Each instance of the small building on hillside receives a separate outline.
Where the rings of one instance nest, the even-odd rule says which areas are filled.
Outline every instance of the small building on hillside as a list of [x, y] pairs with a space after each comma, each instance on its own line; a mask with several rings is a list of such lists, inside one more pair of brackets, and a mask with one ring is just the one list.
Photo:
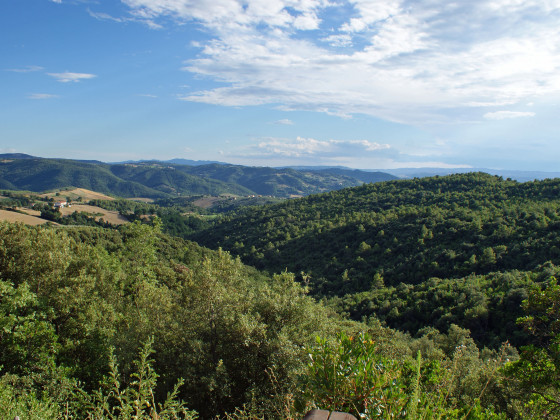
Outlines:
[[69, 204], [65, 201], [59, 201], [54, 203], [54, 208], [61, 208], [69, 206], [67, 205]]

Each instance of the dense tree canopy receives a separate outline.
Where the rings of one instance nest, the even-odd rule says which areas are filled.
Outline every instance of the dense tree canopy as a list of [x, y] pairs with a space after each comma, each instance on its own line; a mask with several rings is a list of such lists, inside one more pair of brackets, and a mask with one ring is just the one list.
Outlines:
[[[486, 419], [557, 418], [559, 402], [558, 357], [558, 233], [560, 225], [560, 180], [521, 184], [482, 174], [470, 174], [374, 184], [263, 207], [253, 207], [211, 220], [170, 207], [116, 201], [109, 204], [134, 221], [118, 228], [107, 226], [56, 226], [31, 227], [0, 222], [0, 417], [8, 418], [25, 413], [30, 418], [128, 418], [133, 414], [139, 418], [300, 419], [309, 408], [343, 409], [365, 418], [449, 418]], [[189, 235], [215, 251], [172, 235]]]

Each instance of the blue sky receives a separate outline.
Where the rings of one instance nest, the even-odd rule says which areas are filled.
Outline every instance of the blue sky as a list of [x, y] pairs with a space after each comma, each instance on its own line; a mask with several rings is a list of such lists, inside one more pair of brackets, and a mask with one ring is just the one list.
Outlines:
[[462, 167], [560, 171], [560, 0], [234, 0], [1, 0], [0, 5], [0, 152], [19, 152], [46, 157], [110, 160], [183, 158], [261, 166], [302, 165], [340, 165], [365, 169], [385, 169], [403, 167]]

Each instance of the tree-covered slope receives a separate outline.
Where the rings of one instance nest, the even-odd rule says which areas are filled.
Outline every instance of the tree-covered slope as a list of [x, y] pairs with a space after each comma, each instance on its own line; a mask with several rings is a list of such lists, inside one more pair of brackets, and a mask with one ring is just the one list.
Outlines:
[[120, 178], [147, 186], [153, 189], [174, 195], [208, 195], [217, 196], [223, 194], [248, 195], [255, 193], [251, 190], [232, 182], [224, 182], [222, 181], [189, 174], [182, 170], [183, 166], [169, 166], [165, 165], [145, 163], [141, 165], [131, 164], [111, 165], [110, 169], [112, 173]]
[[246, 263], [272, 271], [288, 270], [297, 273], [305, 271], [316, 294], [339, 295], [367, 290], [374, 286], [376, 275], [382, 277], [385, 285], [418, 284], [432, 277], [448, 278], [516, 269], [531, 270], [547, 261], [560, 262], [560, 250], [558, 243], [560, 228], [560, 180], [539, 181], [522, 184], [479, 173], [370, 184], [286, 202], [278, 205], [251, 209], [220, 220], [216, 225], [192, 238], [207, 246], [222, 247], [240, 255]]
[[478, 344], [495, 347], [506, 339], [520, 346], [526, 339], [514, 322], [521, 315], [519, 307], [529, 285], [559, 273], [555, 266], [560, 264], [560, 179], [519, 183], [480, 173], [468, 174], [370, 184], [290, 201], [271, 206], [247, 209], [220, 219], [212, 226], [190, 237], [208, 247], [221, 247], [241, 256], [244, 262], [270, 272], [287, 270], [298, 274], [299, 279], [310, 286], [311, 293], [318, 297], [326, 296], [338, 310], [357, 320], [372, 318], [386, 322], [389, 326], [415, 334], [429, 326], [445, 332], [453, 323], [469, 329]]
[[[303, 364], [306, 345], [311, 344], [317, 334], [328, 334], [337, 322], [324, 307], [313, 301], [289, 274], [265, 276], [223, 252], [214, 252], [184, 241], [161, 234], [156, 227], [135, 223], [113, 230], [78, 228], [70, 230], [34, 228], [0, 222], [0, 364], [2, 368], [0, 384], [0, 391], [5, 379], [22, 387], [34, 386], [61, 404], [72, 402], [77, 396], [70, 393], [73, 380], [79, 379], [84, 390], [97, 389], [100, 380], [108, 373], [111, 348], [117, 358], [123, 376], [136, 369], [133, 362], [139, 347], [153, 338], [155, 367], [160, 377], [155, 400], [162, 401], [180, 377], [185, 380], [179, 396], [206, 418], [240, 407], [257, 394], [263, 404], [275, 391], [274, 386], [290, 387]], [[269, 374], [274, 374], [276, 382], [271, 381]]]
[[73, 186], [123, 197], [146, 197], [157, 198], [177, 196], [207, 195], [214, 196], [229, 194], [242, 196], [257, 195], [267, 195], [284, 198], [294, 196], [300, 196], [339, 189], [362, 184], [365, 180], [378, 180], [394, 178], [387, 174], [371, 174], [359, 171], [334, 172], [326, 170], [320, 171], [299, 171], [292, 169], [278, 169], [262, 167], [249, 167], [225, 164], [214, 164], [193, 166], [155, 161], [148, 161], [132, 163], [110, 164], [94, 161], [82, 161], [59, 159], [46, 159], [17, 154], [0, 154], [0, 188], [19, 190], [23, 189], [36, 192]]
[[163, 197], [167, 194], [136, 182], [124, 180], [112, 174], [107, 165], [100, 163], [93, 163], [69, 160], [33, 158], [24, 159], [7, 159], [0, 162], [0, 186], [5, 189], [26, 190], [37, 192], [72, 186], [124, 197], [138, 197], [142, 196], [153, 197]]
[[327, 168], [318, 170], [316, 169], [310, 169], [316, 172], [332, 176], [342, 176], [349, 177], [355, 179], [364, 183], [371, 183], [387, 181], [393, 180], [397, 180], [398, 177], [384, 172], [376, 171], [368, 171], [356, 170], [341, 168]]
[[[402, 309], [401, 301], [415, 298], [420, 312], [428, 299], [472, 313], [480, 312], [478, 291], [494, 289], [494, 297], [526, 290], [522, 322], [532, 337], [520, 355], [506, 343], [500, 350], [479, 349], [467, 330], [452, 324], [443, 332], [424, 327], [416, 339], [382, 326], [375, 317], [362, 324], [341, 319], [323, 305], [312, 300], [290, 274], [264, 275], [225, 252], [203, 249], [196, 244], [161, 234], [157, 218], [152, 225], [137, 222], [114, 229], [33, 227], [0, 222], [0, 417], [40, 419], [88, 418], [187, 419], [301, 419], [310, 408], [348, 411], [365, 418], [453, 418], [493, 419], [558, 418], [560, 395], [558, 368], [558, 285], [552, 276], [559, 270], [551, 265], [542, 268], [543, 279], [522, 274], [508, 280], [493, 276], [464, 279], [465, 285], [475, 281], [481, 286], [467, 296], [455, 295], [465, 287], [454, 282], [433, 280], [417, 288], [402, 284], [394, 288], [380, 288], [367, 299], [375, 305], [389, 300], [393, 308]], [[509, 318], [496, 319], [507, 327]], [[334, 302], [343, 307], [348, 301]]]
[[181, 168], [184, 170], [202, 177], [215, 179], [230, 183], [235, 183], [243, 186], [260, 195], [268, 195], [285, 197], [310, 195], [362, 184], [364, 182], [376, 182], [396, 178], [388, 174], [378, 173], [374, 174], [362, 171], [324, 170], [298, 170], [287, 168], [247, 167], [235, 165], [213, 164]]

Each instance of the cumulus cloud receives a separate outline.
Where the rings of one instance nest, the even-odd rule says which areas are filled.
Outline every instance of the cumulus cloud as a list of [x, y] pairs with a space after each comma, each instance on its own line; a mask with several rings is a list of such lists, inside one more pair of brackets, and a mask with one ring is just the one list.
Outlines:
[[352, 39], [351, 35], [345, 34], [338, 34], [334, 35], [330, 35], [327, 37], [322, 38], [321, 40], [329, 44], [334, 47], [348, 47], [352, 46]]
[[533, 117], [536, 115], [535, 112], [528, 112], [506, 111], [498, 111], [496, 112], [490, 112], [485, 114], [483, 118], [490, 120], [498, 120], [518, 118], [529, 117]]
[[[400, 122], [415, 123], [446, 121], [451, 112], [482, 106], [495, 106], [529, 101], [541, 95], [560, 92], [560, 0], [474, 0], [470, 2], [450, 2], [442, 0], [308, 0], [122, 0], [129, 8], [132, 16], [151, 25], [165, 25], [169, 18], [180, 22], [195, 21], [210, 35], [210, 40], [200, 43], [200, 56], [185, 62], [184, 70], [222, 83], [221, 87], [200, 91], [193, 91], [180, 97], [185, 100], [230, 106], [270, 104], [286, 109], [312, 110], [340, 115], [363, 113]], [[339, 23], [334, 26], [330, 17], [335, 14]], [[453, 112], [453, 116], [469, 113]]]
[[324, 157], [329, 156], [335, 156], [338, 158], [346, 156], [354, 156], [357, 150], [364, 153], [369, 152], [375, 152], [391, 148], [388, 144], [381, 144], [365, 140], [320, 140], [312, 138], [297, 137], [296, 139], [272, 138], [262, 139], [254, 148], [253, 152], [260, 155], [268, 155], [290, 157], [307, 157], [320, 156]]
[[416, 167], [465, 168], [471, 166], [460, 163], [450, 164], [443, 161], [435, 160], [433, 155], [413, 154], [401, 151], [390, 145], [367, 140], [322, 140], [308, 137], [284, 138], [271, 137], [258, 139], [253, 145], [238, 148], [220, 153], [228, 162], [249, 165], [281, 166], [292, 165], [309, 165], [320, 166], [343, 165], [355, 168], [383, 169], [405, 167]]
[[65, 73], [48, 73], [48, 75], [53, 77], [59, 81], [65, 83], [74, 82], [78, 82], [84, 80], [91, 79], [97, 76], [93, 74], [83, 73], [63, 72]]

